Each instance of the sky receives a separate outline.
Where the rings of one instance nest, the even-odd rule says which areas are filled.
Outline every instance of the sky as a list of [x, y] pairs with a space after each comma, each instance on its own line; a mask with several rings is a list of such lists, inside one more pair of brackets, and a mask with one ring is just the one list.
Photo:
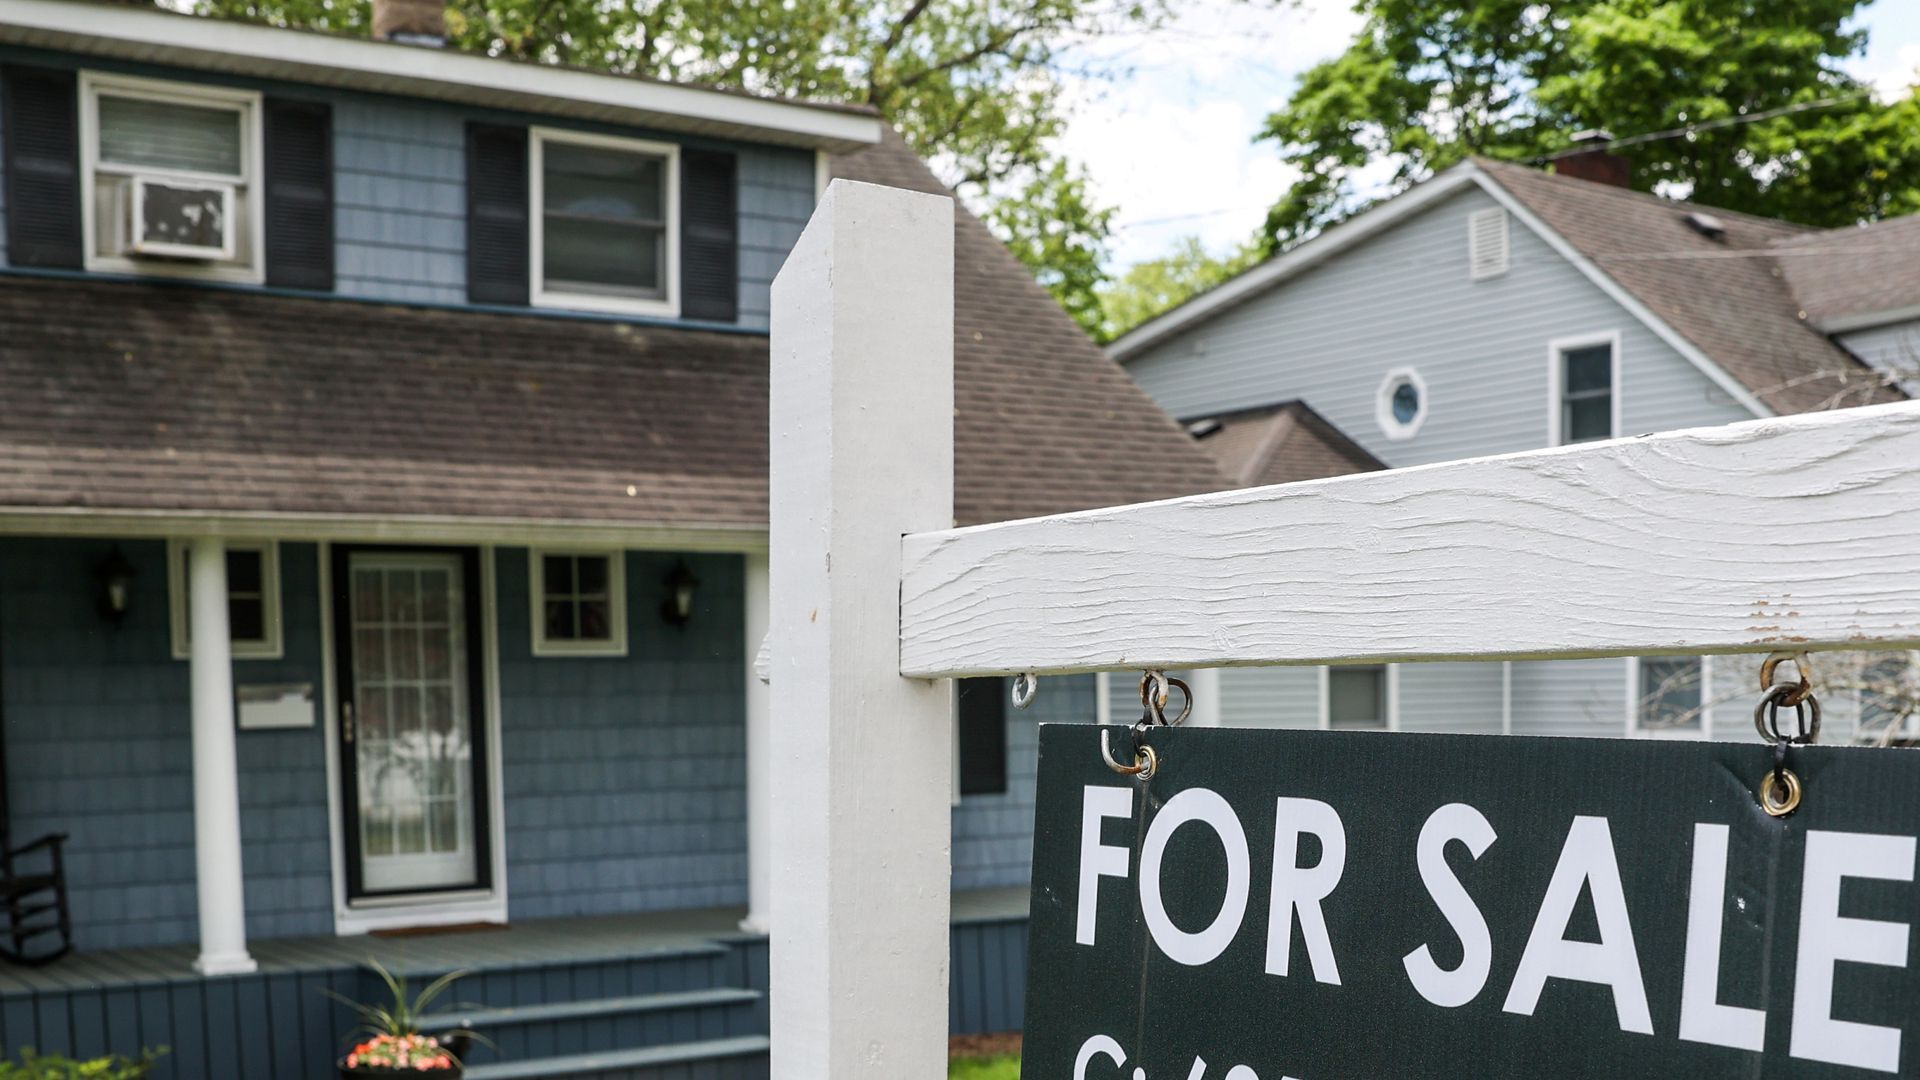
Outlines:
[[[1360, 24], [1349, 0], [1301, 0], [1296, 7], [1217, 0], [1182, 0], [1180, 17], [1166, 31], [1097, 43], [1097, 57], [1129, 70], [1124, 80], [1077, 78], [1071, 87], [1072, 118], [1062, 141], [1068, 157], [1087, 166], [1099, 199], [1118, 208], [1112, 264], [1117, 269], [1163, 254], [1183, 236], [1196, 235], [1217, 254], [1246, 239], [1261, 222], [1267, 207], [1291, 179], [1271, 145], [1252, 143], [1264, 117], [1283, 102], [1302, 71], [1339, 53]], [[1920, 64], [1920, 1], [1878, 0], [1862, 8], [1861, 21], [1870, 33], [1868, 52], [1847, 65], [1852, 73], [1891, 93], [1911, 83]]]

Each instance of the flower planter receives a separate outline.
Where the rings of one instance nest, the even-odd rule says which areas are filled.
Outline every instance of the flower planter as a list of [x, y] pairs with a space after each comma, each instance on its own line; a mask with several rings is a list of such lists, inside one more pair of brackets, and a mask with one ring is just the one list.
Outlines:
[[459, 1078], [463, 1073], [463, 1068], [457, 1062], [446, 1068], [416, 1069], [358, 1067], [348, 1068], [343, 1057], [337, 1063], [338, 1074], [342, 1080], [361, 1080], [361, 1078], [371, 1078], [430, 1075], [436, 1077]]

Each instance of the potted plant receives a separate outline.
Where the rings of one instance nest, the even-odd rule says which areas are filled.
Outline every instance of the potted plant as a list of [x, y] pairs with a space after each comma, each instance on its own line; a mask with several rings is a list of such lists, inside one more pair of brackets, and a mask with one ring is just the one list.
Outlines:
[[391, 999], [387, 1004], [361, 1004], [327, 990], [329, 995], [353, 1008], [363, 1023], [355, 1032], [355, 1044], [336, 1062], [342, 1080], [430, 1072], [437, 1076], [457, 1078], [463, 1073], [463, 1058], [474, 1033], [462, 1029], [448, 1032], [445, 1038], [420, 1032], [419, 1022], [427, 1007], [467, 972], [454, 971], [437, 978], [416, 995], [410, 997], [405, 976], [397, 977], [376, 960], [368, 963], [385, 983]]

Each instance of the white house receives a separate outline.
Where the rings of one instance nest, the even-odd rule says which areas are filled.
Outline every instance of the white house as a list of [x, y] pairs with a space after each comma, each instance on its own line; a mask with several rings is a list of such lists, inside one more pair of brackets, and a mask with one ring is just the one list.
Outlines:
[[[1127, 332], [1108, 351], [1243, 484], [1279, 483], [1376, 467], [1400, 467], [1899, 398], [1920, 366], [1920, 217], [1827, 232], [1675, 201], [1618, 187], [1619, 158], [1591, 151], [1559, 163], [1559, 174], [1476, 158]], [[1754, 737], [1742, 697], [1757, 675], [1752, 658], [1694, 661], [1649, 658], [1335, 669], [1235, 669], [1202, 676], [1225, 724], [1594, 735], [1650, 732], [1731, 738]], [[1754, 528], [1792, 529], [1756, 506]], [[1756, 616], [1789, 598], [1756, 598]], [[1582, 587], [1572, 566], [1562, 588]]]

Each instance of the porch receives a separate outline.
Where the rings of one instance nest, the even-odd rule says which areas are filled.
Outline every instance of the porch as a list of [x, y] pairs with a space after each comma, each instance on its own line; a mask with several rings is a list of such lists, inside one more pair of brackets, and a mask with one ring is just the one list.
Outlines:
[[[260, 939], [249, 943], [257, 971], [220, 977], [196, 973], [197, 946], [188, 944], [79, 952], [46, 968], [0, 967], [0, 1045], [83, 1056], [168, 1046], [155, 1077], [324, 1080], [356, 1021], [327, 991], [356, 1000], [377, 1000], [383, 989], [369, 961], [409, 975], [415, 992], [438, 973], [470, 971], [434, 1009], [487, 1035], [494, 1047], [474, 1047], [469, 1075], [481, 1080], [541, 1076], [668, 1077], [697, 1065], [715, 1076], [764, 1076], [767, 1028], [768, 939], [738, 930], [745, 908], [718, 908], [540, 920], [402, 936], [312, 936]], [[1025, 978], [1026, 890], [1013, 887], [954, 894], [950, 1014], [955, 1034], [1016, 1029], [1020, 1024]]]

